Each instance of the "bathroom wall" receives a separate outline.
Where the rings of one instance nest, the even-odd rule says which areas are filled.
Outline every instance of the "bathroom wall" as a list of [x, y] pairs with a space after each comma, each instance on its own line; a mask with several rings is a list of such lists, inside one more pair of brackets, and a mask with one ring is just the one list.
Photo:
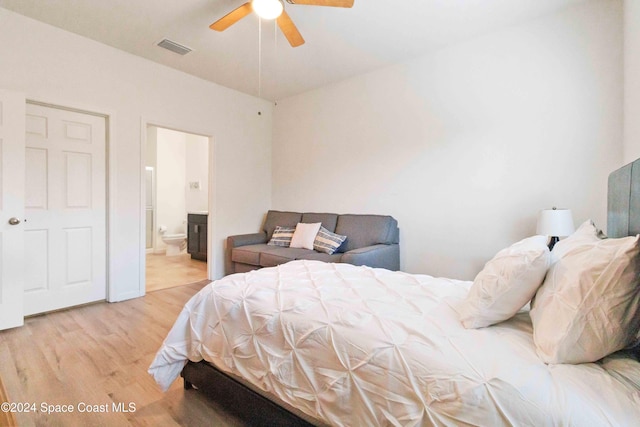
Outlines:
[[[186, 182], [186, 208], [187, 212], [195, 212], [208, 211], [208, 154], [209, 142], [208, 138], [197, 135], [189, 134], [185, 134], [185, 140]], [[191, 183], [197, 183], [198, 188], [191, 188]]]
[[[157, 166], [156, 177], [156, 215], [158, 227], [167, 226], [166, 234], [181, 233], [186, 233], [186, 200], [185, 196], [186, 180], [186, 165], [185, 134], [167, 129], [157, 128], [157, 157], [156, 162]], [[159, 235], [156, 235], [155, 253], [165, 251], [166, 246]]]

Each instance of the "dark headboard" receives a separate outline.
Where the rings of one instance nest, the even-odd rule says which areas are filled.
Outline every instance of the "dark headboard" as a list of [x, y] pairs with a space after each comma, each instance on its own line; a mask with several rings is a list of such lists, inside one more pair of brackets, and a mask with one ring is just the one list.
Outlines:
[[607, 226], [607, 236], [615, 238], [633, 236], [640, 234], [640, 159], [632, 162], [611, 173], [608, 180], [608, 203]]
[[[617, 238], [640, 234], [640, 159], [633, 162], [626, 165], [611, 173], [608, 179], [608, 202], [607, 225], [607, 236]], [[640, 361], [640, 343], [630, 350], [635, 358]]]

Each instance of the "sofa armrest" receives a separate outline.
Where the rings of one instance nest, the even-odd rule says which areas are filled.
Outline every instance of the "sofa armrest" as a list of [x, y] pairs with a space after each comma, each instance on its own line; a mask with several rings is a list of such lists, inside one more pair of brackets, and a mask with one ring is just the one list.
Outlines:
[[399, 244], [377, 244], [375, 245], [359, 248], [346, 252], [342, 255], [341, 262], [348, 263], [355, 265], [364, 265], [376, 268], [384, 268], [395, 271], [400, 270], [399, 249]]
[[267, 243], [267, 236], [266, 232], [256, 233], [230, 236], [226, 238], [225, 257], [225, 274], [227, 275], [235, 273], [234, 262], [233, 264], [231, 253], [233, 249], [237, 247], [255, 244]]
[[266, 232], [261, 232], [259, 233], [245, 234], [241, 235], [229, 236], [227, 239], [227, 244], [228, 248], [233, 248], [241, 246], [257, 244], [267, 243], [267, 237]]

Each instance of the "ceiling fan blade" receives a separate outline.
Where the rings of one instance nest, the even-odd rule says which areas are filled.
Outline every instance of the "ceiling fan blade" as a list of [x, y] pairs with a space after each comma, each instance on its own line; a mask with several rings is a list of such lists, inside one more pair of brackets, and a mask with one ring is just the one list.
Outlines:
[[305, 43], [304, 39], [291, 19], [287, 13], [284, 10], [281, 15], [277, 18], [277, 22], [278, 26], [285, 36], [289, 42], [292, 47], [296, 47], [301, 45]]
[[232, 25], [252, 12], [251, 2], [248, 2], [235, 9], [220, 19], [210, 25], [210, 29], [218, 31], [223, 31]]
[[354, 0], [287, 0], [287, 2], [291, 4], [304, 5], [326, 6], [335, 7], [351, 8], [354, 4]]

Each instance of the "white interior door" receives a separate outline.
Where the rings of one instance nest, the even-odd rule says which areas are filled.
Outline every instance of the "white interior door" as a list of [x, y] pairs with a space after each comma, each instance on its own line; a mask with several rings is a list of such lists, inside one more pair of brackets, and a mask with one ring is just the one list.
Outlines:
[[23, 325], [23, 238], [24, 190], [25, 98], [20, 94], [0, 90], [0, 330]]
[[28, 315], [106, 299], [106, 122], [104, 117], [27, 103], [26, 112], [26, 160], [24, 241], [25, 253], [24, 300], [24, 314]]

